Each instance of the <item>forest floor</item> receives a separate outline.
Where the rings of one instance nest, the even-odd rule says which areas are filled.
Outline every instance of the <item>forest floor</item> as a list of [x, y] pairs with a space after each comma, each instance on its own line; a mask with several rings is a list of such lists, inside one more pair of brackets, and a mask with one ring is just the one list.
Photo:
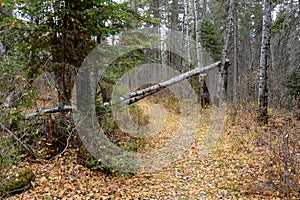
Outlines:
[[[10, 197], [7, 199], [42, 199], [46, 200], [55, 199], [183, 199], [282, 199], [284, 190], [281, 189], [280, 180], [282, 166], [280, 162], [276, 162], [270, 152], [266, 151], [267, 147], [262, 143], [266, 138], [262, 137], [260, 129], [256, 124], [255, 108], [250, 106], [249, 108], [241, 108], [234, 111], [227, 110], [227, 115], [221, 116], [225, 121], [220, 127], [220, 134], [211, 149], [202, 150], [207, 140], [207, 134], [211, 131], [212, 122], [209, 116], [213, 116], [211, 109], [200, 110], [200, 118], [195, 139], [188, 151], [162, 170], [155, 172], [142, 172], [133, 174], [119, 173], [104, 173], [100, 171], [94, 171], [79, 164], [76, 151], [70, 148], [62, 155], [49, 162], [45, 160], [40, 160], [29, 164], [37, 176], [32, 183], [32, 188], [22, 193]], [[284, 120], [271, 112], [271, 124], [278, 134], [284, 125]], [[290, 131], [296, 133], [299, 128], [299, 121], [290, 118]], [[166, 133], [174, 127], [174, 120], [167, 120], [165, 129], [161, 132]], [[299, 198], [297, 191], [292, 191], [288, 198], [293, 199]], [[300, 174], [296, 171], [289, 180], [299, 180]], [[171, 118], [179, 117], [174, 114]]]

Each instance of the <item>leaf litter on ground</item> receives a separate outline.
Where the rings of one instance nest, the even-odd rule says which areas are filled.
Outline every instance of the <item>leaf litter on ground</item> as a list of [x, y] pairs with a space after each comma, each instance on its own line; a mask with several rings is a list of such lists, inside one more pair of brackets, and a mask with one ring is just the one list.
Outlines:
[[[250, 111], [245, 108], [240, 108], [237, 112], [227, 111], [227, 116], [222, 127], [218, 127], [222, 132], [214, 142], [210, 149], [203, 143], [207, 142], [206, 134], [209, 134], [211, 122], [210, 116], [214, 116], [211, 109], [200, 110], [200, 119], [198, 124], [196, 137], [189, 150], [184, 154], [179, 156], [177, 160], [173, 162], [159, 171], [153, 172], [142, 172], [131, 175], [121, 174], [107, 174], [97, 171], [93, 171], [77, 163], [76, 150], [68, 149], [65, 154], [58, 157], [46, 165], [47, 161], [43, 161], [35, 163], [31, 163], [31, 167], [36, 175], [36, 179], [32, 184], [33, 188], [22, 193], [10, 197], [7, 199], [281, 199], [282, 195], [278, 189], [271, 186], [266, 186], [269, 180], [266, 174], [266, 166], [267, 159], [264, 147], [255, 145], [255, 141], [258, 133], [255, 121], [255, 112]], [[171, 136], [178, 118], [175, 113], [168, 113], [173, 120], [166, 120], [166, 126], [161, 131], [159, 136], [152, 141], [147, 148], [152, 149], [160, 148], [163, 144]], [[298, 194], [295, 193], [290, 199], [296, 199]]]

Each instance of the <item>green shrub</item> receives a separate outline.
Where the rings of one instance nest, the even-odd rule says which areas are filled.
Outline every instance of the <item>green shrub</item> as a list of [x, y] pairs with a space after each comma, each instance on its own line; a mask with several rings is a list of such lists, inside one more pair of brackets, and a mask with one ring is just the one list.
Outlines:
[[30, 186], [30, 182], [34, 180], [35, 178], [35, 176], [31, 168], [26, 168], [16, 173], [15, 173], [12, 179], [8, 180], [7, 181], [6, 183], [2, 183], [0, 186], [0, 196], [6, 196], [18, 192], [22, 191], [26, 189]]

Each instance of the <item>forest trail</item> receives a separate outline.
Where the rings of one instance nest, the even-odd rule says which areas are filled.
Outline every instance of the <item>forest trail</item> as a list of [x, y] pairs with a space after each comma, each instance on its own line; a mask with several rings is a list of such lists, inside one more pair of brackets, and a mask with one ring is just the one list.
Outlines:
[[[243, 146], [248, 145], [243, 143], [229, 133], [231, 128], [227, 118], [224, 125], [222, 133], [212, 146], [214, 146], [210, 149], [203, 149], [203, 145], [207, 139], [206, 134], [214, 124], [210, 122], [211, 110], [207, 109], [201, 111], [196, 137], [189, 150], [176, 161], [164, 168], [160, 171], [152, 173], [148, 172], [132, 174], [113, 173], [108, 175], [102, 172], [96, 171], [92, 171], [78, 164], [76, 152], [70, 148], [65, 154], [53, 160], [48, 165], [42, 159], [40, 163], [34, 163], [30, 166], [34, 171], [36, 175], [36, 180], [32, 183], [33, 188], [21, 194], [9, 197], [8, 199], [99, 199], [269, 199], [271, 194], [275, 200], [277, 195], [274, 191], [271, 186], [264, 186], [258, 182], [265, 183], [260, 166], [263, 162], [262, 155], [261, 149], [253, 147], [253, 152], [249, 153]], [[170, 121], [166, 120], [170, 127], [166, 126], [165, 129], [174, 127], [175, 114]]]

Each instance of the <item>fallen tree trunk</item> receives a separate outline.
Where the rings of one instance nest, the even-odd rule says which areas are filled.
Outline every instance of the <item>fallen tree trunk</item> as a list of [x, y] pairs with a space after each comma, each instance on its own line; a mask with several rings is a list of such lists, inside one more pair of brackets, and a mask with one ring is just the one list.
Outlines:
[[[138, 100], [137, 101], [141, 99], [141, 97], [145, 97], [157, 92], [169, 86], [179, 82], [185, 79], [190, 77], [207, 71], [221, 66], [221, 61], [219, 61], [208, 66], [202, 67], [198, 67], [194, 69], [178, 75], [166, 81], [159, 83], [158, 83], [147, 88], [136, 91], [122, 96], [119, 99], [121, 103], [125, 103], [127, 102], [130, 104], [134, 103], [134, 97], [140, 97], [136, 99]], [[111, 103], [106, 102], [105, 105], [112, 104], [114, 104], [114, 102], [109, 102]], [[226, 60], [226, 65], [228, 65], [230, 60]]]
[[71, 111], [75, 109], [74, 107], [69, 105], [65, 105], [64, 108], [60, 109], [59, 107], [55, 107], [51, 108], [42, 109], [36, 112], [27, 114], [24, 114], [24, 116], [26, 119], [32, 117], [40, 116], [41, 115], [53, 113], [57, 113], [61, 110], [63, 110], [65, 112]]
[[[124, 95], [119, 98], [119, 101], [116, 101], [106, 102], [101, 105], [104, 107], [108, 107], [113, 105], [120, 104], [129, 105], [138, 101], [159, 91], [165, 88], [188, 78], [195, 75], [200, 74], [202, 73], [221, 66], [221, 61], [220, 61], [204, 67], [199, 67], [178, 75], [166, 81], [158, 83], [144, 89], [143, 89]], [[77, 108], [69, 105], [65, 105], [63, 109], [59, 109], [59, 107], [58, 107], [43, 109], [37, 112], [24, 115], [25, 118], [28, 118], [37, 116], [49, 113], [56, 113], [60, 111], [60, 110], [67, 111], [72, 111]], [[226, 65], [229, 65], [229, 60], [226, 60]]]

